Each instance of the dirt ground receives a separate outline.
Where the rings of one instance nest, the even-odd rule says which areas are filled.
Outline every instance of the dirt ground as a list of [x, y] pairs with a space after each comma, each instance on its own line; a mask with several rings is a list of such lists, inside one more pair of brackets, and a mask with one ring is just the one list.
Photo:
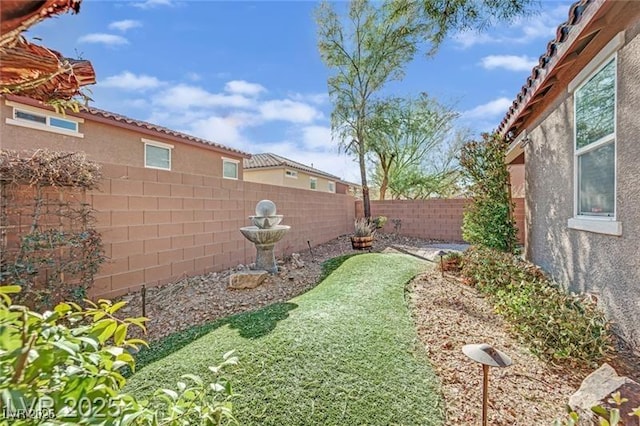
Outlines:
[[[309, 250], [299, 252], [298, 263], [290, 257], [278, 260], [280, 272], [268, 277], [265, 283], [254, 289], [228, 290], [229, 276], [236, 271], [244, 270], [248, 267], [242, 264], [233, 269], [221, 272], [186, 278], [181, 281], [146, 290], [146, 315], [150, 320], [147, 325], [148, 333], [144, 338], [149, 341], [154, 341], [173, 333], [190, 327], [271, 304], [286, 301], [309, 290], [316, 285], [321, 273], [321, 263], [328, 259], [344, 254], [357, 252], [351, 248], [349, 236], [345, 235]], [[377, 233], [371, 251], [383, 251], [386, 247], [397, 244], [420, 247], [431, 242], [424, 240], [392, 234]], [[142, 316], [142, 307], [141, 292], [137, 292], [122, 297], [129, 303], [120, 311], [123, 316]]]
[[513, 361], [513, 365], [505, 368], [491, 368], [489, 376], [489, 425], [549, 425], [564, 412], [564, 407], [570, 397], [578, 388], [585, 372], [555, 370], [531, 354], [507, 332], [507, 325], [492, 309], [488, 301], [476, 291], [452, 278], [441, 278], [440, 273], [432, 271], [414, 280], [410, 288], [410, 302], [413, 308], [419, 336], [427, 349], [429, 357], [441, 380], [446, 403], [447, 425], [473, 425], [481, 423], [482, 383], [482, 367], [465, 356], [460, 349], [467, 343], [487, 343], [509, 355]]
[[[488, 301], [472, 288], [463, 284], [453, 277], [442, 277], [434, 270], [418, 277], [410, 284], [407, 296], [416, 322], [419, 338], [426, 348], [431, 361], [441, 380], [447, 412], [447, 425], [476, 425], [481, 423], [482, 379], [482, 367], [467, 358], [461, 351], [463, 345], [471, 343], [488, 343], [510, 355], [514, 364], [506, 368], [492, 368], [490, 372], [489, 425], [549, 425], [564, 413], [565, 404], [589, 372], [554, 368], [536, 358], [510, 334], [504, 321], [494, 313]], [[280, 272], [269, 277], [264, 284], [254, 289], [228, 290], [229, 276], [236, 271], [247, 269], [244, 265], [228, 271], [186, 278], [178, 282], [147, 290], [146, 314], [149, 318], [147, 340], [153, 341], [189, 327], [289, 299], [307, 291], [317, 284], [323, 261], [344, 254], [353, 253], [348, 236], [342, 236], [322, 245], [278, 261]], [[381, 251], [393, 245], [421, 247], [434, 242], [389, 234], [377, 234], [372, 251]], [[625, 352], [611, 363], [621, 373], [638, 372], [638, 356]], [[127, 316], [142, 316], [142, 308], [140, 292], [123, 297], [130, 303], [121, 312]]]

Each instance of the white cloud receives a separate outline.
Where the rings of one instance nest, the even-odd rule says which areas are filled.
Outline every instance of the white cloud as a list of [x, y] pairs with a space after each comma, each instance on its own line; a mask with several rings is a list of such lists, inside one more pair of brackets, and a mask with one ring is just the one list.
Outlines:
[[309, 123], [317, 119], [323, 117], [321, 113], [313, 107], [307, 104], [287, 99], [282, 100], [275, 100], [267, 101], [259, 105], [259, 110], [262, 117], [266, 120], [277, 120], [288, 121], [296, 123]]
[[478, 44], [485, 44], [495, 42], [497, 41], [497, 39], [485, 33], [481, 33], [476, 31], [463, 31], [456, 34], [452, 37], [454, 42], [458, 44], [462, 49], [466, 49]]
[[539, 13], [516, 19], [508, 26], [507, 30], [496, 28], [491, 29], [487, 32], [467, 31], [463, 31], [453, 35], [452, 39], [460, 48], [466, 49], [476, 45], [493, 43], [526, 44], [541, 39], [549, 40], [555, 37], [555, 33], [558, 26], [567, 20], [568, 12], [570, 3], [559, 5], [553, 8], [546, 8]]
[[158, 94], [154, 99], [154, 103], [160, 106], [171, 109], [207, 108], [216, 107], [222, 107], [245, 108], [255, 107], [255, 100], [240, 95], [212, 93], [200, 87], [183, 84], [179, 84], [168, 89]]
[[194, 82], [202, 80], [202, 76], [199, 74], [195, 72], [188, 72], [186, 76], [189, 80], [194, 81]]
[[302, 135], [301, 140], [304, 147], [311, 150], [322, 149], [326, 149], [329, 147], [333, 147], [337, 146], [335, 141], [333, 140], [330, 127], [314, 125], [301, 128]]
[[224, 117], [212, 116], [205, 119], [199, 120], [192, 123], [188, 132], [211, 141], [235, 147], [239, 149], [246, 149], [247, 141], [241, 133], [241, 129], [243, 125], [242, 121], [234, 117]]
[[510, 106], [513, 104], [511, 99], [505, 97], [501, 97], [480, 105], [479, 105], [462, 113], [462, 118], [467, 119], [481, 119], [494, 118], [505, 114]]
[[225, 86], [225, 91], [230, 93], [251, 96], [255, 96], [261, 93], [266, 91], [265, 87], [261, 85], [256, 83], [252, 83], [242, 80], [234, 80], [226, 83]]
[[121, 45], [125, 45], [129, 43], [127, 39], [121, 36], [117, 35], [102, 33], [91, 33], [80, 37], [78, 40], [79, 43], [99, 43], [104, 44], [110, 46]]
[[481, 59], [480, 65], [484, 68], [490, 70], [500, 68], [512, 71], [529, 71], [538, 63], [537, 59], [523, 55], [519, 56], [513, 55], [489, 55]]
[[154, 8], [160, 6], [173, 6], [174, 4], [172, 0], [145, 0], [145, 1], [133, 3], [133, 6], [142, 9], [149, 9]]
[[125, 20], [115, 21], [110, 23], [108, 26], [109, 29], [114, 30], [118, 30], [122, 32], [125, 32], [131, 29], [141, 27], [142, 23], [136, 20], [127, 19]]
[[164, 84], [164, 83], [155, 77], [142, 74], [138, 75], [132, 73], [128, 71], [125, 71], [120, 74], [108, 77], [99, 84], [103, 87], [108, 87], [126, 90], [137, 91], [142, 91], [157, 88]]
[[329, 97], [328, 93], [309, 93], [305, 94], [301, 93], [292, 93], [288, 96], [295, 101], [308, 102], [319, 105], [323, 104], [329, 101]]

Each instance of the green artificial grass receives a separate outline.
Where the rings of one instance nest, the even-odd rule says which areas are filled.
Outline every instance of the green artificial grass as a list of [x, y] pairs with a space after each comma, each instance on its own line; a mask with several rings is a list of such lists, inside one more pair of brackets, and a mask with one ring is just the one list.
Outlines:
[[[241, 363], [225, 374], [238, 394], [234, 401], [234, 413], [242, 425], [439, 425], [443, 423], [443, 406], [436, 377], [425, 355], [417, 345], [417, 335], [404, 299], [405, 284], [426, 266], [424, 262], [408, 256], [393, 254], [362, 254], [348, 259], [314, 289], [285, 303], [278, 303], [257, 311], [236, 315], [209, 325], [208, 333], [184, 347], [179, 336], [171, 336], [153, 347], [164, 357], [133, 374], [126, 389], [143, 398], [158, 387], [174, 387], [182, 374], [192, 373], [207, 377], [208, 366], [218, 364], [223, 353], [234, 349]], [[186, 332], [190, 339], [204, 331], [200, 327], [197, 332]]]

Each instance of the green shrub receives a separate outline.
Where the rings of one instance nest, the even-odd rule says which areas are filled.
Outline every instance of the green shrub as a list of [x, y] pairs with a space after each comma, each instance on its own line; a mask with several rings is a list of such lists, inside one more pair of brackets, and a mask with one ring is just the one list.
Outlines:
[[[18, 426], [38, 424], [57, 425], [68, 424], [87, 425], [92, 424], [115, 425], [219, 425], [234, 422], [231, 401], [232, 392], [230, 384], [222, 379], [209, 384], [196, 375], [185, 375], [176, 389], [159, 389], [149, 401], [140, 401], [121, 391], [127, 381], [120, 372], [125, 367], [135, 369], [134, 360], [130, 352], [145, 344], [143, 340], [126, 338], [130, 327], [144, 328], [145, 318], [118, 319], [115, 315], [125, 302], [112, 303], [103, 299], [86, 310], [73, 303], [59, 303], [54, 310], [40, 314], [20, 305], [13, 305], [9, 295], [19, 293], [19, 286], [0, 286], [0, 401], [3, 419], [0, 423]], [[236, 363], [237, 359], [229, 352], [220, 366], [210, 367], [210, 371], [217, 378], [222, 367]]]
[[547, 278], [539, 268], [513, 255], [485, 248], [473, 248], [465, 252], [462, 274], [470, 284], [474, 284], [482, 292], [490, 296], [496, 311], [508, 321], [515, 332], [529, 347], [533, 353], [546, 360], [571, 362], [593, 365], [604, 357], [611, 349], [608, 323], [593, 301], [574, 295], [568, 294]]
[[438, 264], [438, 269], [444, 272], [448, 272], [456, 275], [459, 274], [462, 268], [463, 255], [458, 252], [450, 252], [443, 257], [442, 262]]
[[463, 238], [471, 244], [483, 246], [506, 252], [514, 252], [517, 244], [517, 229], [511, 213], [514, 207], [508, 190], [509, 174], [505, 161], [505, 156], [508, 145], [501, 137], [496, 134], [491, 135], [484, 133], [482, 142], [470, 141], [461, 148], [460, 161], [463, 176], [470, 184], [469, 188], [472, 198], [472, 202], [465, 210], [462, 229], [463, 233]]

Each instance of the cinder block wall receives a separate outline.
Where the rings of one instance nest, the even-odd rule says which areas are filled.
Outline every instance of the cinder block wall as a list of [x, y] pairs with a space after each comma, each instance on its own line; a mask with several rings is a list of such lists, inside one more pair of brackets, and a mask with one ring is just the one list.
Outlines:
[[[381, 215], [386, 216], [388, 220], [382, 232], [394, 232], [394, 224], [391, 219], [401, 219], [400, 234], [410, 236], [428, 239], [435, 239], [456, 242], [462, 242], [462, 224], [464, 208], [470, 201], [466, 199], [429, 199], [427, 200], [395, 200], [371, 201], [371, 213], [373, 217]], [[525, 221], [524, 199], [518, 198], [513, 200], [515, 204], [514, 215], [518, 229], [518, 239], [523, 244], [525, 240]], [[356, 207], [356, 213], [358, 217], [363, 217], [362, 201], [358, 201]]]
[[255, 247], [240, 234], [239, 227], [251, 225], [247, 216], [254, 214], [256, 203], [262, 199], [270, 199], [277, 204], [278, 213], [285, 216], [282, 224], [290, 225], [292, 229], [276, 247], [276, 255], [288, 254], [308, 248], [307, 240], [314, 246], [351, 231], [355, 214], [354, 198], [348, 195], [327, 193], [225, 179], [214, 177], [117, 165], [105, 164], [103, 168], [104, 178], [101, 188], [91, 193], [91, 200], [97, 212], [98, 229], [103, 235], [108, 262], [101, 268], [91, 292], [92, 297], [112, 297], [139, 289], [142, 285], [153, 286], [174, 281], [182, 277], [223, 270], [237, 265], [252, 263], [255, 259]]

